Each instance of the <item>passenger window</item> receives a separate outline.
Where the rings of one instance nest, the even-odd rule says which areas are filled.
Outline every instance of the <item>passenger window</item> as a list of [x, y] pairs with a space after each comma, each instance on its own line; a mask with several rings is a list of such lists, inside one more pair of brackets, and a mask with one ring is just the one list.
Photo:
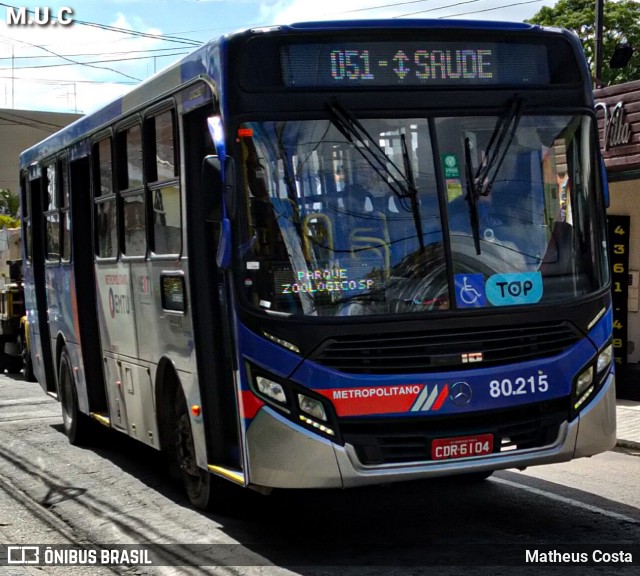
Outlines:
[[149, 119], [146, 126], [154, 147], [150, 158], [155, 158], [155, 162], [150, 162], [148, 178], [149, 183], [147, 199], [151, 206], [152, 219], [153, 251], [156, 254], [179, 254], [181, 250], [181, 239], [182, 235], [180, 190], [178, 176], [177, 151], [175, 144], [175, 116], [173, 110], [169, 110]]
[[123, 253], [127, 256], [146, 256], [146, 217], [143, 172], [142, 129], [140, 124], [136, 124], [122, 131], [118, 136], [116, 152], [119, 169], [118, 186], [123, 201], [122, 206], [123, 211], [122, 220], [124, 235]]
[[113, 193], [113, 173], [111, 147], [111, 138], [107, 138], [102, 140], [97, 144], [96, 149], [98, 160], [99, 184], [96, 188], [96, 196], [105, 196]]
[[120, 190], [129, 189], [142, 186], [143, 182], [143, 165], [142, 146], [141, 129], [140, 125], [136, 125], [126, 130], [126, 170]]
[[70, 231], [71, 218], [70, 217], [70, 196], [68, 170], [68, 163], [66, 158], [63, 158], [59, 164], [60, 172], [61, 206], [60, 214], [61, 226], [61, 256], [63, 261], [69, 261], [71, 254]]
[[124, 243], [125, 247], [124, 251], [127, 256], [141, 256], [146, 254], [146, 236], [144, 200], [144, 195], [140, 193], [133, 195], [129, 195], [123, 198], [124, 214], [124, 222], [125, 239]]
[[60, 257], [60, 214], [58, 208], [59, 204], [58, 197], [58, 188], [56, 164], [53, 163], [45, 167], [44, 171], [45, 187], [44, 185], [45, 196], [44, 200], [46, 228], [46, 261], [59, 261]]
[[95, 170], [94, 192], [95, 198], [96, 255], [101, 258], [113, 258], [118, 256], [118, 241], [116, 211], [116, 201], [113, 186], [113, 167], [111, 147], [111, 137], [100, 140], [95, 144], [93, 153]]
[[111, 258], [117, 256], [117, 225], [115, 203], [115, 199], [111, 199], [96, 204], [96, 220], [98, 256], [102, 258]]

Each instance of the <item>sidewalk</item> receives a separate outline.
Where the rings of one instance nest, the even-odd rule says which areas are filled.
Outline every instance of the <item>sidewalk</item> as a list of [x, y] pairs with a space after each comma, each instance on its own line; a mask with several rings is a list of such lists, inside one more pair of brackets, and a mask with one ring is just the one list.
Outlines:
[[636, 449], [640, 449], [640, 366], [635, 364], [631, 364], [617, 368], [616, 378], [617, 396], [617, 431], [618, 445], [624, 447]]

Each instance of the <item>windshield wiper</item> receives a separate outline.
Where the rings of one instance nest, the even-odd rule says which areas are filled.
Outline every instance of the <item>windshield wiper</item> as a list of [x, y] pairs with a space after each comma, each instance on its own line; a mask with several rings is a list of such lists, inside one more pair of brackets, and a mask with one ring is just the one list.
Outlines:
[[469, 138], [465, 138], [464, 145], [467, 186], [467, 193], [466, 197], [469, 207], [470, 222], [476, 253], [480, 255], [479, 219], [477, 207], [477, 202], [480, 196], [486, 196], [490, 194], [502, 164], [514, 138], [524, 107], [524, 98], [517, 96], [512, 102], [507, 112], [498, 119], [486, 149], [483, 153], [481, 161], [475, 173], [471, 156], [471, 146]]
[[479, 221], [477, 206], [478, 195], [475, 188], [473, 178], [473, 167], [471, 157], [471, 148], [468, 136], [464, 142], [465, 164], [466, 171], [467, 191], [466, 198], [469, 208], [469, 219], [475, 248], [477, 255], [481, 254], [480, 244]]
[[410, 202], [410, 211], [412, 212], [421, 250], [424, 250], [424, 241], [422, 227], [422, 223], [417, 196], [418, 192], [416, 187], [405, 135], [400, 136], [405, 171], [403, 172], [385, 153], [381, 147], [352, 112], [334, 98], [328, 105], [333, 115], [331, 121], [346, 139], [361, 155], [400, 201], [408, 198]]
[[401, 141], [402, 153], [404, 163], [407, 187], [409, 192], [409, 198], [411, 205], [411, 209], [421, 251], [424, 251], [424, 243], [422, 223], [418, 200], [418, 194], [414, 175], [410, 157], [406, 141], [406, 136], [403, 132], [400, 137]]

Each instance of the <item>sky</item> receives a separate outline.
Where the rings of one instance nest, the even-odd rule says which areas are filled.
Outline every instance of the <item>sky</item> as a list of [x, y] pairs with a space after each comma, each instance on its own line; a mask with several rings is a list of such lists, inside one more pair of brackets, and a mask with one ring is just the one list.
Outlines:
[[[23, 3], [10, 0], [0, 3], [0, 108], [87, 113], [109, 103], [155, 72], [159, 71], [208, 40], [239, 29], [312, 20], [376, 18], [459, 18], [520, 22], [532, 16], [546, 5], [555, 5], [555, 0], [88, 0]], [[18, 18], [21, 9], [31, 10], [30, 20], [38, 20], [34, 25], [24, 25]]]

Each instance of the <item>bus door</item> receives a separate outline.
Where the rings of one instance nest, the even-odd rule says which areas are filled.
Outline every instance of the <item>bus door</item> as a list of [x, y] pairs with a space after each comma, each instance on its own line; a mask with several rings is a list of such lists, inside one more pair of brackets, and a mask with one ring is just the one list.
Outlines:
[[92, 210], [91, 187], [91, 165], [90, 156], [85, 155], [69, 162], [69, 175], [72, 207], [71, 216], [71, 229], [73, 233], [71, 237], [71, 251], [76, 295], [77, 337], [81, 344], [80, 348], [89, 412], [104, 415], [107, 411], [107, 405], [98, 321], [96, 313], [97, 309], [93, 262], [93, 241], [89, 240], [94, 238], [91, 214]]
[[29, 170], [29, 177], [27, 181], [27, 207], [31, 226], [30, 251], [31, 255], [30, 262], [26, 267], [32, 275], [33, 294], [35, 306], [31, 310], [30, 324], [31, 346], [31, 352], [34, 374], [44, 391], [53, 396], [57, 396], [56, 378], [50, 344], [50, 334], [48, 318], [38, 314], [38, 310], [47, 310], [47, 292], [51, 287], [46, 285], [45, 257], [46, 235], [46, 220], [44, 214], [44, 197], [47, 193], [47, 187], [45, 183], [45, 176], [39, 166]]
[[216, 255], [220, 229], [222, 194], [221, 187], [213, 182], [210, 174], [202, 168], [205, 156], [217, 154], [212, 139], [207, 129], [207, 119], [212, 113], [212, 106], [202, 106], [183, 114], [182, 119], [184, 156], [186, 169], [185, 180], [188, 193], [184, 195], [186, 203], [186, 217], [190, 283], [189, 287], [199, 388], [204, 409], [205, 425], [209, 463], [239, 471], [243, 469], [243, 453], [240, 436], [237, 393], [234, 380], [233, 341], [230, 325], [232, 303], [228, 296], [225, 273], [216, 266]]

